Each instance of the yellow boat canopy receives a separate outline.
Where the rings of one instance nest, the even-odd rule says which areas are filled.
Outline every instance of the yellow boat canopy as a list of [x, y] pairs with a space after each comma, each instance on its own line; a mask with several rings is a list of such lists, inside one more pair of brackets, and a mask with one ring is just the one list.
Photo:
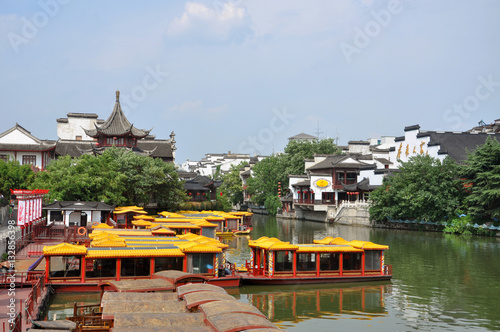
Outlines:
[[44, 246], [43, 249], [43, 254], [46, 255], [50, 256], [55, 255], [85, 255], [87, 248], [83, 245], [77, 245], [66, 243], [61, 243], [56, 245], [50, 246]]

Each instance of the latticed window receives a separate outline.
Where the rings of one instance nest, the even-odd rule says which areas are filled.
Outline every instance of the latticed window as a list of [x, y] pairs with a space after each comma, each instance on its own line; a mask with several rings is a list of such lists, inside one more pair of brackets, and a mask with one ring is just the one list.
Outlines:
[[0, 155], [0, 160], [3, 160], [5, 162], [9, 161], [9, 155]]
[[36, 165], [36, 155], [24, 155], [22, 160], [22, 164], [25, 165], [27, 164]]

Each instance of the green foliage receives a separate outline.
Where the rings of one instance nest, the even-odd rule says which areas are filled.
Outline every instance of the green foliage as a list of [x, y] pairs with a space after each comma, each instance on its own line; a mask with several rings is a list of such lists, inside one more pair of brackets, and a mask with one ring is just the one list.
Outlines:
[[447, 224], [443, 230], [446, 233], [454, 233], [458, 234], [469, 235], [473, 234], [474, 230], [474, 229], [471, 216], [466, 216], [458, 217], [459, 216], [452, 218], [448, 224]]
[[468, 213], [476, 218], [480, 218], [484, 220], [490, 220], [494, 218], [500, 219], [500, 143], [494, 138], [488, 137], [484, 145], [477, 148], [473, 153], [469, 153], [466, 161], [464, 162], [462, 174], [465, 178], [465, 182], [472, 184], [465, 202], [468, 208]]
[[32, 170], [30, 165], [20, 165], [18, 161], [10, 160], [6, 162], [0, 159], [0, 193], [6, 198], [11, 196], [10, 189], [27, 189], [33, 181], [35, 173]]
[[335, 145], [332, 138], [319, 140], [305, 141], [291, 140], [284, 149], [284, 153], [272, 155], [262, 160], [252, 168], [253, 176], [248, 179], [248, 191], [252, 197], [252, 201], [257, 204], [265, 206], [268, 212], [275, 215], [278, 209], [281, 205], [278, 195], [278, 183], [281, 182], [281, 189], [288, 188], [289, 181], [288, 174], [303, 174], [305, 170], [305, 165], [304, 160], [312, 158], [316, 154], [340, 154], [341, 150]]
[[65, 200], [102, 201], [109, 204], [126, 205], [138, 205], [143, 206], [149, 203], [157, 203], [159, 207], [169, 210], [177, 210], [182, 202], [187, 200], [184, 189], [173, 164], [164, 162], [159, 159], [155, 159], [118, 148], [109, 148], [100, 156], [85, 155], [78, 158], [72, 158], [68, 156], [62, 157], [54, 161], [47, 167], [47, 171], [37, 173], [32, 188], [50, 189], [49, 199]]
[[233, 204], [234, 205], [243, 202], [243, 196], [242, 181], [240, 177], [240, 169], [247, 163], [243, 162], [238, 165], [232, 165], [228, 173], [225, 174], [222, 178], [222, 183], [219, 189], [217, 197], [219, 199], [221, 191], [223, 194], [222, 200], [224, 205], [226, 200], [229, 204], [229, 205]]
[[278, 195], [278, 182], [284, 183], [287, 179], [286, 166], [286, 155], [282, 154], [277, 155], [272, 155], [264, 159], [258, 163], [252, 168], [253, 176], [248, 179], [248, 191], [252, 197], [252, 201], [259, 205], [264, 205], [268, 197]]
[[373, 203], [370, 209], [370, 215], [373, 220], [382, 221], [387, 218], [432, 221], [441, 221], [449, 216], [456, 215], [462, 204], [464, 195], [462, 184], [459, 178], [459, 167], [451, 158], [446, 158], [442, 163], [437, 159], [427, 156], [419, 155], [411, 158], [400, 167], [400, 171], [384, 179], [383, 185], [371, 193], [370, 198]]
[[278, 196], [268, 196], [265, 201], [264, 204], [265, 207], [271, 216], [276, 216], [278, 210], [281, 206], [281, 202]]
[[[285, 148], [286, 164], [286, 170], [287, 174], [303, 174], [305, 170], [305, 165], [304, 160], [313, 158], [315, 154], [341, 154], [341, 149], [336, 146], [332, 138], [328, 138], [326, 139], [309, 141], [295, 140], [291, 140]], [[286, 186], [288, 186], [288, 181], [285, 182]]]

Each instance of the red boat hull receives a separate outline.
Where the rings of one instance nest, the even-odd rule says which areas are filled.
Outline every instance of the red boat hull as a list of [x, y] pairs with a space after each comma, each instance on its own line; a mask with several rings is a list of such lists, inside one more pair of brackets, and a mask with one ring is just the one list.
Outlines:
[[245, 274], [241, 274], [242, 279], [241, 280], [242, 284], [253, 285], [281, 285], [304, 284], [315, 284], [338, 283], [352, 283], [363, 282], [386, 281], [391, 279], [392, 275], [359, 276], [326, 277], [291, 277], [283, 278], [275, 277], [271, 278], [262, 276], [256, 276]]

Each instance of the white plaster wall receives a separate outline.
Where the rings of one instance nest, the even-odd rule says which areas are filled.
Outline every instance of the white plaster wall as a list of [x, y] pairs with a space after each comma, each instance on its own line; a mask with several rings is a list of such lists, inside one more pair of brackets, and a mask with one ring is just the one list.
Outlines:
[[24, 133], [17, 129], [15, 129], [15, 130], [8, 134], [0, 138], [0, 143], [15, 144], [37, 144], [39, 143], [30, 137], [25, 135]]
[[87, 129], [91, 129], [95, 128], [95, 123], [97, 122], [97, 118], [80, 117], [76, 117], [70, 116], [67, 123], [61, 122], [57, 122], [57, 134], [60, 139], [64, 139], [75, 140], [77, 136], [81, 136], [83, 140], [92, 140], [94, 139], [86, 135], [83, 128]]
[[[332, 177], [330, 176], [311, 175], [310, 188], [314, 191], [315, 195], [315, 200], [321, 200], [322, 198], [322, 193], [324, 192], [328, 192], [333, 193], [332, 184]], [[325, 187], [320, 187], [315, 183], [320, 180], [326, 180], [329, 184]]]

